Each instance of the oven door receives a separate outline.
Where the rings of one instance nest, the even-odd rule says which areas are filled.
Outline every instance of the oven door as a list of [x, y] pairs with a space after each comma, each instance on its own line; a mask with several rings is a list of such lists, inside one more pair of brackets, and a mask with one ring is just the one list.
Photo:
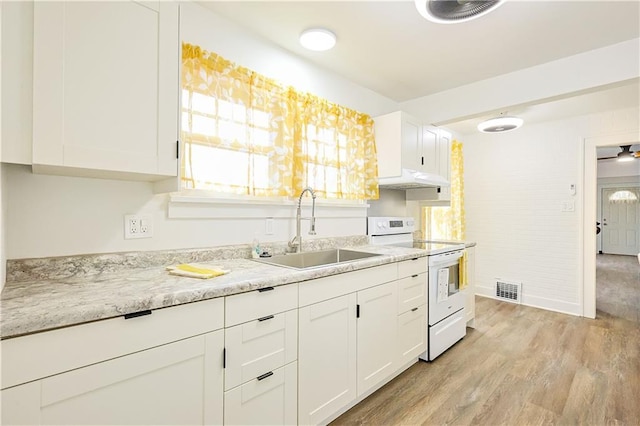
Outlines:
[[429, 257], [429, 325], [432, 326], [454, 313], [465, 307], [465, 294], [459, 290], [459, 261], [462, 256], [462, 251], [459, 250]]

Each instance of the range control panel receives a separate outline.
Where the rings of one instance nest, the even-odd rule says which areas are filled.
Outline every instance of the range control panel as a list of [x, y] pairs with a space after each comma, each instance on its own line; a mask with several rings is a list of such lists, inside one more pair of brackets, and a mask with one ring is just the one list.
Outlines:
[[388, 235], [412, 233], [415, 229], [415, 219], [411, 217], [367, 217], [367, 235], [371, 236], [376, 235]]

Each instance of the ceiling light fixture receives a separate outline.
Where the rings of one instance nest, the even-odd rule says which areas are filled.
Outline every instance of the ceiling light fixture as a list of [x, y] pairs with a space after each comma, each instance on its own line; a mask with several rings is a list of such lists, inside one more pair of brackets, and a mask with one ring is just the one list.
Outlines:
[[449, 0], [415, 0], [415, 4], [418, 11], [423, 17], [430, 21], [445, 24], [459, 23], [468, 21], [484, 15], [496, 9], [505, 2], [502, 0], [459, 0], [455, 1]]
[[482, 122], [477, 126], [478, 130], [485, 133], [497, 133], [510, 131], [521, 127], [524, 121], [520, 118], [511, 116], [502, 116], [490, 119], [489, 119]]
[[334, 47], [336, 43], [336, 37], [334, 33], [326, 29], [320, 28], [311, 28], [313, 29], [308, 29], [302, 32], [299, 39], [301, 45], [309, 50], [318, 51], [325, 51]]

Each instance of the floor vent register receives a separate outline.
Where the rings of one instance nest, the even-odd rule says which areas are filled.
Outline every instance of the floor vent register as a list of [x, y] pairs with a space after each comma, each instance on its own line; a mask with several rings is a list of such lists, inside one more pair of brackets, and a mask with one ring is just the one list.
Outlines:
[[521, 291], [522, 283], [518, 282], [511, 282], [499, 280], [496, 281], [495, 294], [496, 298], [506, 301], [519, 304], [521, 303]]

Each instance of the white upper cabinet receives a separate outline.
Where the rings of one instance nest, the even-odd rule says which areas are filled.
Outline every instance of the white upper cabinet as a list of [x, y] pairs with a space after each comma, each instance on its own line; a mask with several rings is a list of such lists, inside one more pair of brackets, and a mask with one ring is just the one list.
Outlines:
[[121, 2], [35, 2], [34, 7], [33, 123], [33, 167], [35, 172], [129, 179], [156, 180], [177, 175], [177, 154], [179, 99], [179, 53], [178, 4], [171, 2], [140, 3], [125, 1]]
[[449, 162], [451, 135], [435, 126], [424, 125], [417, 119], [402, 111], [398, 111], [375, 118], [375, 130], [376, 146], [378, 157], [378, 173], [380, 178], [400, 176], [402, 168], [440, 176], [448, 180], [450, 175], [449, 168]]
[[420, 121], [403, 112], [399, 111], [374, 118], [376, 145], [378, 157], [378, 177], [391, 177], [400, 176], [402, 168], [420, 170], [422, 166], [422, 161], [419, 155], [422, 149], [422, 125]]

